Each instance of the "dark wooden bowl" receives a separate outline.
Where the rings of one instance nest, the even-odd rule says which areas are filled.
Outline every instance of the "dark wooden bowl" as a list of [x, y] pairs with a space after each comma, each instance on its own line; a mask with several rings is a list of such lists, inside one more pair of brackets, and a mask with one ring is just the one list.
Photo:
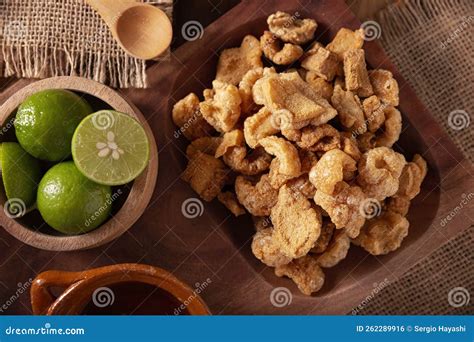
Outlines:
[[[120, 210], [115, 210], [114, 215], [97, 229], [81, 235], [73, 236], [67, 236], [59, 233], [46, 225], [37, 211], [30, 213], [19, 219], [14, 219], [7, 215], [3, 207], [6, 199], [3, 193], [1, 197], [0, 224], [11, 234], [25, 243], [38, 248], [53, 251], [67, 251], [93, 248], [107, 243], [121, 235], [135, 223], [144, 211], [150, 200], [156, 181], [158, 169], [158, 157], [156, 145], [153, 134], [145, 119], [138, 109], [113, 90], [99, 83], [81, 77], [53, 77], [33, 83], [18, 90], [4, 102], [0, 109], [0, 126], [4, 127], [11, 120], [20, 104], [30, 95], [39, 91], [49, 89], [67, 89], [79, 93], [87, 99], [95, 110], [111, 108], [129, 115], [137, 119], [144, 127], [150, 143], [150, 159], [149, 164], [145, 171], [132, 184], [121, 188], [118, 204], [121, 205]], [[2, 136], [7, 141], [12, 141], [7, 137]]]
[[[205, 205], [203, 216], [189, 220], [179, 212], [184, 199], [198, 197], [187, 184], [177, 179], [188, 163], [184, 152], [188, 143], [184, 137], [174, 138], [176, 129], [169, 117], [174, 103], [192, 91], [201, 96], [203, 88], [210, 87], [215, 75], [218, 54], [222, 49], [238, 46], [245, 34], [261, 35], [266, 26], [266, 17], [278, 9], [316, 19], [319, 26], [315, 37], [328, 43], [342, 26], [357, 30], [361, 25], [342, 0], [298, 1], [244, 1], [207, 28], [200, 40], [187, 43], [174, 52], [171, 62], [157, 66], [149, 70], [151, 89], [160, 100], [150, 99], [135, 92], [128, 95], [147, 114], [159, 108], [160, 129], [158, 139], [169, 143], [171, 147], [164, 150], [161, 157], [170, 165], [158, 186], [158, 191], [171, 197], [174, 204], [153, 210], [158, 215], [170, 217], [167, 222], [175, 227], [173, 231], [187, 244], [169, 252], [166, 259], [197, 254], [206, 267], [188, 269], [188, 278], [199, 279], [209, 274], [218, 279], [214, 291], [202, 294], [214, 313], [265, 314], [344, 314], [358, 304], [381, 284], [386, 284], [400, 276], [410, 267], [471, 224], [458, 215], [444, 228], [439, 223], [453, 205], [452, 198], [462, 200], [461, 194], [473, 186], [472, 168], [416, 96], [376, 41], [366, 42], [364, 46], [370, 67], [392, 70], [400, 86], [400, 109], [403, 114], [404, 124], [402, 137], [395, 147], [410, 160], [415, 153], [421, 153], [429, 165], [429, 172], [422, 186], [422, 191], [413, 202], [409, 213], [410, 231], [399, 250], [386, 256], [374, 257], [353, 245], [347, 258], [336, 267], [326, 270], [326, 282], [321, 292], [311, 297], [303, 296], [290, 280], [277, 278], [270, 269], [261, 264], [250, 252], [250, 243], [254, 230], [249, 217], [235, 219], [216, 201]], [[280, 286], [286, 287], [292, 290], [292, 304], [277, 309], [270, 300], [273, 288]], [[167, 230], [163, 221], [158, 227], [164, 234]], [[157, 122], [153, 122], [152, 127], [157, 128]], [[472, 211], [472, 203], [466, 211]]]

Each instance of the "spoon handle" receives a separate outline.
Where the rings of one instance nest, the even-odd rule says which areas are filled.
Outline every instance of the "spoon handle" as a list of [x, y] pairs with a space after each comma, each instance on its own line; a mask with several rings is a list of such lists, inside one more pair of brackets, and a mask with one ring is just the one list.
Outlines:
[[136, 1], [130, 0], [85, 0], [102, 18], [110, 28], [111, 30], [115, 30], [117, 20], [122, 13], [127, 9], [136, 4]]

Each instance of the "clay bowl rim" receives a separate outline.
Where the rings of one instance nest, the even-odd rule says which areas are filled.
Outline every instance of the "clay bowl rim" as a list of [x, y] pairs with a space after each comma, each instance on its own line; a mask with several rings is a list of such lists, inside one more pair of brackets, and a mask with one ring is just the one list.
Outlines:
[[[96, 289], [126, 282], [137, 282], [146, 283], [166, 291], [185, 306], [190, 315], [210, 315], [212, 314], [207, 305], [200, 295], [188, 285], [169, 272], [161, 268], [143, 264], [126, 263], [101, 267], [81, 272], [73, 272], [49, 271], [39, 274], [33, 282], [35, 289], [40, 288], [45, 279], [66, 276], [74, 279], [60, 296], [56, 298], [47, 309], [46, 315], [74, 315], [81, 314], [87, 304], [90, 302], [92, 294]], [[188, 304], [184, 303], [189, 300]]]
[[151, 128], [143, 115], [135, 106], [114, 90], [100, 83], [84, 78], [72, 76], [59, 76], [37, 81], [22, 88], [15, 93], [0, 106], [0, 126], [4, 127], [10, 117], [27, 96], [39, 91], [49, 89], [65, 89], [89, 95], [102, 101], [115, 110], [128, 114], [139, 121], [145, 129], [150, 145], [150, 158], [148, 166], [139, 177], [135, 179], [126, 200], [118, 212], [96, 229], [82, 235], [70, 236], [65, 235], [57, 236], [35, 231], [6, 215], [4, 208], [6, 198], [2, 196], [0, 208], [0, 223], [5, 230], [13, 236], [24, 243], [43, 250], [56, 251], [70, 251], [94, 248], [110, 242], [124, 233], [141, 217], [151, 199], [156, 184], [158, 173], [158, 153], [155, 139]]

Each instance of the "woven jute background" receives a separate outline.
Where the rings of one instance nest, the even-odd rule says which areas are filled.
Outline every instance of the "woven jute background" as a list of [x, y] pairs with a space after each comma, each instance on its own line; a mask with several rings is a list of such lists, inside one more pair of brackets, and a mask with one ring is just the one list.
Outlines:
[[407, 0], [389, 7], [385, 10], [381, 11], [376, 19], [381, 28], [381, 43], [390, 57], [430, 111], [447, 131], [454, 141], [470, 161], [474, 163], [474, 137], [473, 130], [474, 90], [472, 86], [474, 82], [474, 50], [472, 46], [472, 38], [474, 34], [474, 0]]
[[[474, 161], [474, 137], [471, 120], [474, 107], [474, 51], [471, 47], [474, 27], [474, 2], [470, 0], [405, 0], [389, 7], [378, 14], [375, 19], [381, 29], [381, 43], [390, 57], [427, 107], [470, 161]], [[474, 227], [467, 230], [448, 242], [441, 248], [411, 268], [404, 276], [393, 282], [381, 284], [351, 314], [474, 314], [474, 286], [474, 257], [472, 251], [474, 247]]]
[[447, 315], [474, 314], [474, 298], [470, 298], [474, 293], [474, 281], [472, 276], [474, 269], [474, 257], [472, 251], [474, 244], [474, 226], [467, 230], [445, 244], [431, 255], [414, 266], [402, 277], [394, 282], [382, 282], [380, 286], [374, 289], [370, 295], [357, 307], [353, 309], [352, 314], [371, 315], [377, 314], [396, 315], [422, 315], [443, 314]]
[[[0, 0], [0, 44], [1, 48], [0, 67], [0, 74], [6, 77], [10, 76], [32, 78], [41, 78], [53, 76], [72, 75], [86, 77], [115, 87], [126, 88], [130, 87], [145, 88], [146, 84], [145, 62], [128, 56], [113, 39], [107, 27], [100, 17], [82, 0], [36, 0], [32, 1], [18, 0]], [[144, 1], [157, 6], [166, 12], [170, 19], [172, 14], [172, 0]], [[160, 57], [169, 58], [169, 51]]]

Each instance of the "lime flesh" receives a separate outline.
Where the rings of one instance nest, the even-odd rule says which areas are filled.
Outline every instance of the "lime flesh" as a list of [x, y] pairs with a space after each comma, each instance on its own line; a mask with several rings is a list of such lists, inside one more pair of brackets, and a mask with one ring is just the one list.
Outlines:
[[78, 126], [72, 140], [72, 153], [74, 161], [79, 170], [88, 178], [100, 184], [111, 185], [121, 185], [126, 184], [139, 176], [147, 166], [149, 158], [149, 142], [146, 134], [140, 123], [128, 115], [114, 111], [104, 110], [92, 114], [85, 118]]
[[111, 187], [94, 183], [83, 175], [77, 168], [72, 161], [56, 164], [45, 174], [40, 183], [38, 188], [37, 203], [38, 208], [44, 220], [53, 228], [65, 234], [72, 235], [76, 235], [90, 231], [98, 227], [108, 218], [112, 206]]
[[[18, 209], [21, 203], [23, 214], [26, 213], [26, 209], [34, 205], [36, 198], [36, 191], [41, 178], [41, 170], [39, 162], [25, 151], [18, 143], [10, 142], [5, 142], [0, 145], [0, 162], [2, 169], [2, 178], [6, 195], [8, 200], [12, 201], [11, 205], [16, 205]], [[12, 203], [16, 201], [19, 203]]]
[[92, 109], [86, 101], [76, 94], [68, 90], [56, 89], [42, 91], [29, 96], [19, 107], [14, 122], [16, 136], [18, 141], [25, 150], [33, 156], [39, 159], [51, 161], [60, 161], [70, 156], [71, 152], [71, 140], [77, 126], [81, 121], [85, 117], [92, 112]]

